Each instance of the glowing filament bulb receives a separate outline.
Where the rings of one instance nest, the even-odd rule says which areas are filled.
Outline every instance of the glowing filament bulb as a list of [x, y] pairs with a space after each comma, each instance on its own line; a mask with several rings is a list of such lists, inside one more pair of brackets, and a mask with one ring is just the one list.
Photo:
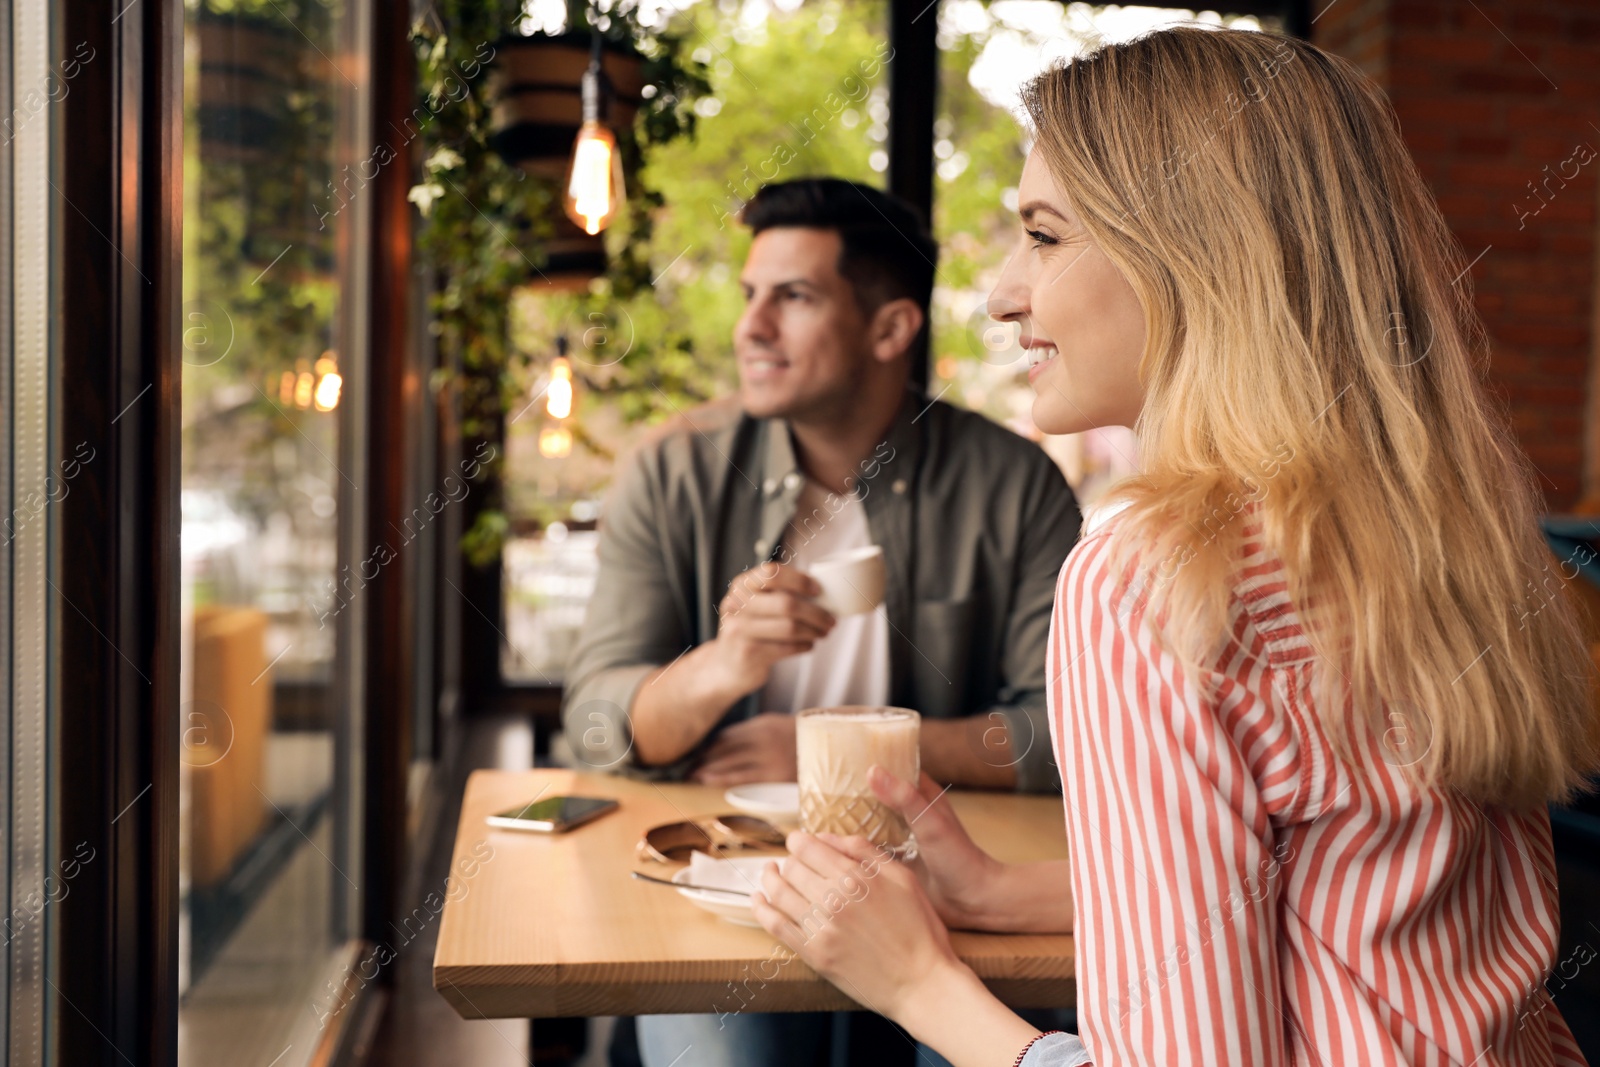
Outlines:
[[331, 411], [336, 407], [339, 401], [342, 385], [342, 376], [335, 372], [328, 372], [321, 377], [315, 386], [314, 401], [316, 410], [323, 412]]
[[539, 439], [539, 450], [542, 455], [549, 458], [561, 458], [570, 454], [572, 443], [572, 434], [567, 430], [560, 427], [547, 427], [541, 431]]
[[332, 411], [338, 404], [342, 387], [342, 377], [337, 371], [337, 364], [332, 350], [327, 350], [315, 362], [312, 369], [315, 377], [315, 384], [312, 395], [313, 405], [318, 412]]
[[621, 160], [612, 131], [602, 123], [592, 120], [584, 123], [575, 142], [566, 185], [565, 208], [567, 215], [589, 235], [598, 234], [612, 221], [624, 196]]
[[551, 369], [551, 378], [547, 391], [547, 414], [556, 420], [565, 419], [571, 415], [573, 399], [573, 387], [570, 365], [566, 357], [557, 357], [553, 362]]

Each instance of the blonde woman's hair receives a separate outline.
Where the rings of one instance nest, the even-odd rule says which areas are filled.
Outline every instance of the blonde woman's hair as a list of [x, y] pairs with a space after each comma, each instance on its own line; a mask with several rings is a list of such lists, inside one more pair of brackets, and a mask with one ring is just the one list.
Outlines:
[[1147, 398], [1138, 426], [1144, 469], [1113, 492], [1128, 504], [1118, 520], [1151, 568], [1149, 617], [1163, 617], [1163, 638], [1196, 663], [1225, 635], [1242, 529], [1259, 524], [1266, 547], [1277, 554], [1322, 662], [1316, 703], [1341, 747], [1362, 727], [1402, 739], [1395, 760], [1425, 784], [1457, 789], [1477, 802], [1523, 808], [1570, 796], [1600, 762], [1588, 655], [1570, 602], [1536, 525], [1540, 501], [1527, 464], [1479, 384], [1489, 345], [1473, 306], [1468, 265], [1404, 147], [1394, 113], [1380, 91], [1351, 64], [1299, 40], [1273, 34], [1179, 26], [1099, 48], [1039, 77], [1023, 94], [1044, 162], [1086, 229], [1140, 295], [1148, 334], [1140, 370]]

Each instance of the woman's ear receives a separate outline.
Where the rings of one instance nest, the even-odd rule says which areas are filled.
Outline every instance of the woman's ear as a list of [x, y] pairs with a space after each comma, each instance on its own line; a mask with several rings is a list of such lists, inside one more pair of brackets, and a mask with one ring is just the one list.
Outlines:
[[875, 312], [869, 327], [869, 335], [874, 356], [879, 362], [888, 363], [900, 357], [910, 347], [923, 325], [925, 318], [923, 309], [911, 298], [901, 298], [885, 302]]

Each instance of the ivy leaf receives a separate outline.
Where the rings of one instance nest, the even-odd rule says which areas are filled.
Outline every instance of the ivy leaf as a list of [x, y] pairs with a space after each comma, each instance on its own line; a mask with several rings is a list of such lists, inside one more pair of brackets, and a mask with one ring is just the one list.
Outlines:
[[426, 169], [431, 173], [435, 173], [460, 167], [464, 162], [463, 156], [448, 146], [441, 146], [430, 155], [425, 162]]
[[429, 182], [413, 186], [407, 194], [408, 201], [417, 205], [421, 213], [425, 218], [430, 216], [434, 202], [443, 197], [445, 190], [440, 184]]
[[488, 566], [500, 557], [503, 546], [510, 529], [509, 519], [503, 511], [496, 509], [486, 509], [478, 513], [472, 526], [461, 537], [460, 546], [467, 561], [475, 567]]

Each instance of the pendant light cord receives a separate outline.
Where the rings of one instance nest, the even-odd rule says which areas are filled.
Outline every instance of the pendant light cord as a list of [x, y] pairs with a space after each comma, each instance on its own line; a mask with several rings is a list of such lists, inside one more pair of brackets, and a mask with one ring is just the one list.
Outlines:
[[600, 121], [602, 116], [604, 93], [604, 76], [602, 64], [603, 37], [598, 29], [592, 29], [591, 52], [589, 65], [582, 78], [582, 121], [586, 123]]

